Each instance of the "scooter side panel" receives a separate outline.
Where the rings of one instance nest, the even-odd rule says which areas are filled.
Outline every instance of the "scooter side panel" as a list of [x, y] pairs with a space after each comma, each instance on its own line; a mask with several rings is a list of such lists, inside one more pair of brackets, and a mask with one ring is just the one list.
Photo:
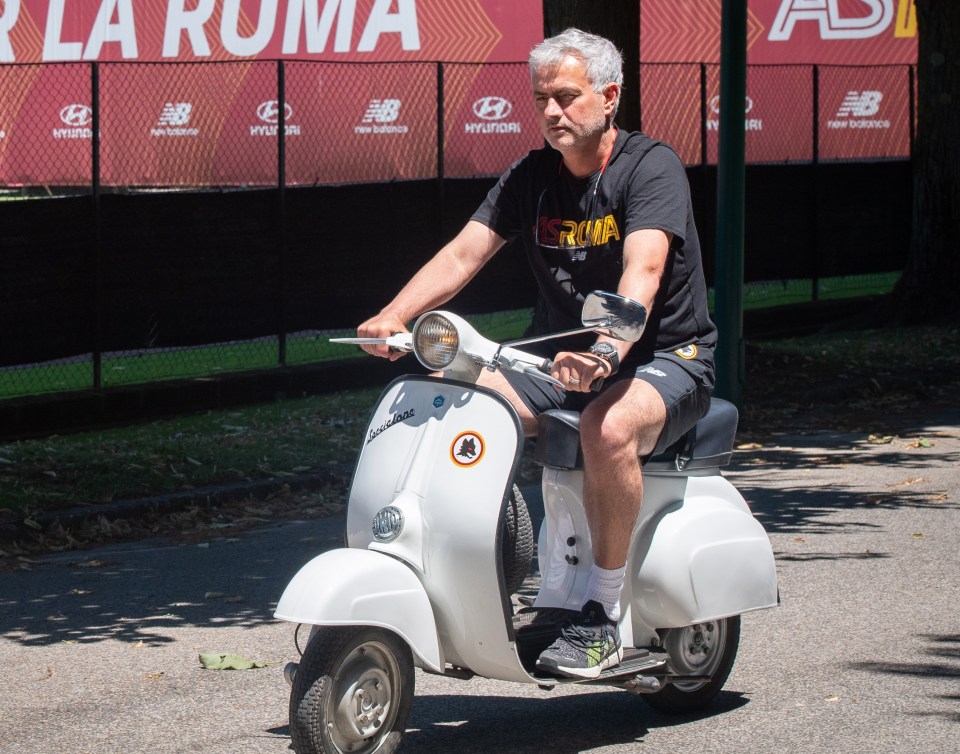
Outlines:
[[529, 676], [522, 668], [513, 645], [509, 617], [510, 609], [502, 585], [499, 550], [502, 514], [519, 455], [522, 434], [516, 413], [500, 396], [451, 383], [454, 405], [438, 428], [437, 442], [431, 458], [432, 470], [423, 492], [425, 532], [425, 583], [436, 613], [442, 643], [461, 665], [484, 677], [530, 682]]
[[368, 550], [338, 549], [321, 554], [304, 565], [287, 586], [277, 606], [275, 617], [282, 620], [313, 625], [368, 625], [390, 629], [404, 639], [423, 665], [435, 671], [440, 671], [444, 665], [430, 602], [420, 581], [409, 567], [389, 556]]
[[664, 508], [639, 540], [634, 562], [640, 564], [631, 584], [633, 610], [645, 623], [659, 628], [678, 627], [777, 606], [777, 582], [774, 558], [768, 536], [735, 489], [720, 476], [688, 478], [684, 498]]
[[591, 539], [582, 502], [583, 472], [544, 468], [542, 485], [545, 516], [539, 533], [537, 554], [541, 580], [540, 588], [534, 604], [538, 608], [557, 608], [577, 610], [582, 606], [593, 561]]
[[[499, 533], [501, 516], [518, 458], [522, 433], [516, 413], [500, 395], [463, 383], [448, 380], [404, 377], [389, 386], [373, 414], [351, 488], [347, 520], [348, 545], [352, 548], [371, 548], [402, 560], [411, 566], [430, 598], [445, 661], [491, 677], [531, 681], [519, 662], [510, 636], [509, 609], [499, 573]], [[393, 541], [376, 541], [371, 525], [378, 511], [388, 505], [399, 509], [404, 519], [403, 531]]]

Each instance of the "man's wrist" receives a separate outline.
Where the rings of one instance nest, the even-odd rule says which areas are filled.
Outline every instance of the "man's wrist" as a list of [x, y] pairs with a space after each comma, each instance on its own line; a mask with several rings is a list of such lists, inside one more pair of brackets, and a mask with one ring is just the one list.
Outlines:
[[618, 372], [620, 364], [620, 360], [618, 351], [614, 345], [605, 341], [601, 341], [592, 345], [589, 349], [589, 353], [606, 361], [611, 367], [610, 377]]

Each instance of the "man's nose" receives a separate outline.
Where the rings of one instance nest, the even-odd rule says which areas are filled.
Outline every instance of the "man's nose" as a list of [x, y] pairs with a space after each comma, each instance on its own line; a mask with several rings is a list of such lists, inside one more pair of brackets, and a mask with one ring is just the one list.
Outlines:
[[556, 99], [550, 96], [547, 100], [544, 110], [544, 115], [553, 118], [559, 118], [563, 112]]

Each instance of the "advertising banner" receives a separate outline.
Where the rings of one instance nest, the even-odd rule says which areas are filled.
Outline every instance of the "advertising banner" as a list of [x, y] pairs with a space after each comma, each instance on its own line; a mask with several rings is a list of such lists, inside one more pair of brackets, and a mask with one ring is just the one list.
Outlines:
[[[748, 0], [747, 41], [748, 65], [779, 64], [878, 65], [915, 63], [917, 50], [916, 13], [912, 0]], [[641, 62], [662, 63], [720, 63], [720, 41], [721, 0], [641, 0]]]
[[[917, 54], [916, 13], [912, 0], [748, 0], [748, 56], [747, 96], [744, 104], [747, 162], [804, 162], [817, 159], [880, 159], [909, 157], [910, 79]], [[716, 162], [719, 118], [719, 72], [721, 0], [641, 0], [641, 94], [643, 130], [674, 145], [686, 163]], [[820, 141], [814, 146], [815, 120]]]
[[[82, 61], [99, 61], [100, 177], [104, 185], [147, 186], [272, 185], [278, 180], [278, 137], [281, 99], [284, 105], [285, 175], [288, 185], [306, 185], [436, 177], [438, 165], [438, 103], [443, 97], [447, 175], [496, 175], [526, 150], [541, 144], [530, 98], [526, 56], [542, 35], [541, 5], [508, 3], [501, 0], [153, 0], [0, 0], [0, 185], [87, 185], [91, 182], [93, 110], [92, 67]], [[448, 74], [440, 92], [440, 60]], [[278, 60], [283, 62], [283, 97]]]
[[444, 99], [448, 104], [446, 112], [444, 175], [454, 177], [498, 175], [511, 163], [529, 151], [543, 146], [543, 139], [538, 123], [530, 85], [528, 66], [488, 65], [484, 66], [454, 65], [445, 68]]
[[542, 38], [542, 11], [540, 3], [518, 3], [505, 0], [0, 0], [0, 63], [39, 63], [79, 61], [186, 62], [249, 59], [288, 59], [351, 62], [416, 61], [511, 62], [526, 60], [530, 47]]

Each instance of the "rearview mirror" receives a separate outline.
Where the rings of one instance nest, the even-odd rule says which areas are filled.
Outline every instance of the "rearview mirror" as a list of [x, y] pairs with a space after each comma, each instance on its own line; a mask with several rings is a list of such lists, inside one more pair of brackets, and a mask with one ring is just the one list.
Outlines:
[[595, 290], [587, 296], [583, 306], [581, 320], [584, 327], [622, 341], [635, 342], [640, 339], [645, 327], [647, 316], [646, 308], [638, 302], [617, 294]]

